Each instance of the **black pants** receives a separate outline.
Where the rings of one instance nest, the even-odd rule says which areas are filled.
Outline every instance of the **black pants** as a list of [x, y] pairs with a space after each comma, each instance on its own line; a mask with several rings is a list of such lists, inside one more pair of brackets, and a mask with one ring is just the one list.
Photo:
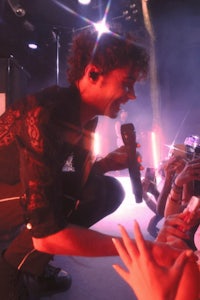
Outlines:
[[[88, 228], [103, 218], [116, 210], [122, 202], [124, 198], [124, 191], [119, 181], [113, 177], [102, 175], [96, 175], [90, 176], [86, 185], [81, 191], [77, 189], [77, 181], [74, 173], [68, 174], [67, 173], [63, 175], [63, 184], [64, 194], [80, 197], [80, 203], [77, 209], [72, 211], [69, 217], [69, 222], [78, 225]], [[52, 257], [51, 255], [42, 253], [38, 251], [34, 250], [30, 231], [24, 228], [11, 243], [4, 254], [6, 261], [16, 268], [34, 275], [41, 275], [46, 265]], [[9, 210], [15, 212], [15, 217], [10, 215], [8, 222], [4, 219], [4, 224], [0, 224], [4, 231], [12, 229], [16, 226], [23, 224], [23, 212], [18, 200], [7, 201], [3, 211], [0, 207], [0, 214], [9, 214]], [[3, 205], [0, 201], [0, 206]], [[67, 206], [67, 199], [66, 204]]]

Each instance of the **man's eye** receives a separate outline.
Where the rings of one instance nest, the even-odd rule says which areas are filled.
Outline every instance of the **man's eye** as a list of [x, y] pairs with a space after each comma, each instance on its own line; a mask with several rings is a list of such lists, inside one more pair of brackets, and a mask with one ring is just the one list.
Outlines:
[[133, 83], [128, 82], [127, 84], [127, 82], [123, 84], [123, 86], [128, 92], [128, 90], [132, 90], [133, 88]]

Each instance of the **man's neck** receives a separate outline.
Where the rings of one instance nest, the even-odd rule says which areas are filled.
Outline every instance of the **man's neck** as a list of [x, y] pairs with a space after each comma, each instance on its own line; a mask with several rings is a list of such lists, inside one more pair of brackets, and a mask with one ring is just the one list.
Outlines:
[[88, 121], [89, 121], [95, 117], [97, 116], [95, 109], [91, 106], [83, 102], [81, 102], [80, 115], [81, 123], [83, 127]]

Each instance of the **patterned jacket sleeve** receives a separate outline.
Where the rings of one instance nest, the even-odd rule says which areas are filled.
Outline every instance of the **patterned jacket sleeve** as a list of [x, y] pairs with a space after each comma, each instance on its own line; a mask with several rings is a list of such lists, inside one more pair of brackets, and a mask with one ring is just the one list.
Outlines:
[[20, 139], [18, 142], [20, 148], [21, 176], [25, 189], [25, 196], [22, 202], [25, 210], [27, 226], [31, 231], [33, 236], [38, 237], [43, 237], [56, 232], [65, 227], [67, 222], [65, 217], [62, 190], [62, 161], [59, 160], [60, 156], [59, 131], [56, 126], [56, 122], [52, 122], [51, 115], [51, 111], [38, 104], [34, 97], [29, 97], [27, 101], [31, 104], [25, 109], [22, 117], [19, 135]]
[[0, 119], [0, 147], [6, 147], [14, 141], [16, 141], [19, 149], [20, 159], [20, 176], [25, 192], [21, 202], [24, 210], [25, 221], [33, 236], [38, 237], [42, 237], [60, 230], [66, 225], [66, 221], [64, 217], [62, 199], [61, 194], [60, 165], [56, 163], [57, 150], [56, 139], [48, 133], [48, 114], [42, 105], [38, 105], [37, 99], [33, 96], [28, 96], [25, 100], [15, 104], [2, 115]]
[[0, 118], [0, 147], [5, 147], [11, 144], [15, 139], [15, 133], [16, 125], [15, 127], [16, 122], [20, 115], [20, 114], [19, 110], [8, 109]]

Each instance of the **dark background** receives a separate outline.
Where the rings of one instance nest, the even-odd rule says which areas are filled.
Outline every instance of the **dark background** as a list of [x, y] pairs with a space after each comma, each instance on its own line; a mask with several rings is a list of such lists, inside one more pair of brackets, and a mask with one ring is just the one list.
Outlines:
[[[66, 76], [66, 56], [73, 33], [89, 25], [80, 15], [85, 17], [94, 22], [99, 20], [103, 17], [108, 1], [92, 0], [90, 5], [84, 7], [75, 0], [56, 1], [50, 0], [0, 0], [0, 89], [4, 89], [5, 74], [11, 66], [12, 71], [9, 75], [11, 83], [7, 92], [11, 94], [9, 102], [24, 93], [29, 93], [53, 84], [67, 85]], [[171, 144], [175, 139], [175, 143], [182, 143], [187, 135], [194, 134], [200, 134], [200, 102], [199, 98], [200, 78], [200, 0], [148, 0], [147, 2], [155, 34], [155, 44], [159, 101], [159, 125], [162, 129], [165, 144]], [[140, 0], [112, 0], [110, 5], [107, 17], [107, 21], [111, 23], [114, 29], [125, 31], [132, 31], [139, 38], [141, 42], [148, 46], [149, 38], [144, 25]], [[150, 81], [140, 84], [136, 88], [138, 101], [126, 105], [129, 113], [129, 120], [135, 123], [139, 135], [143, 132], [151, 130], [153, 117], [152, 110], [152, 100], [150, 94]], [[38, 44], [38, 50], [29, 50], [27, 43], [31, 40], [36, 40]], [[73, 14], [66, 10], [64, 5], [76, 12]]]

